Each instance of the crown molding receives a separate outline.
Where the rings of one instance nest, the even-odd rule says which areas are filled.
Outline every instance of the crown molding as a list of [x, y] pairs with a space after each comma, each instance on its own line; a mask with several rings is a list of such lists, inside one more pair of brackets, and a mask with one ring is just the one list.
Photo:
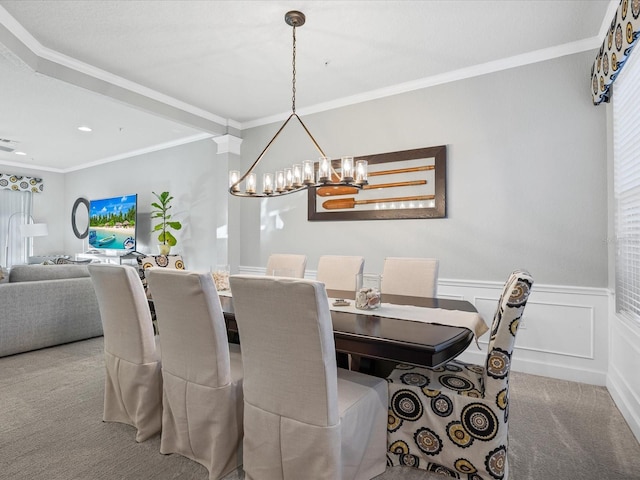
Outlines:
[[184, 102], [78, 60], [43, 46], [18, 22], [0, 5], [0, 41], [17, 57], [36, 72], [89, 90], [125, 103], [131, 106], [215, 135], [225, 134], [228, 125], [237, 128], [238, 122], [226, 119]]
[[[601, 40], [598, 36], [582, 40], [531, 52], [470, 67], [383, 88], [327, 102], [304, 108], [297, 109], [297, 113], [304, 116], [401, 94], [479, 76], [528, 65], [599, 48]], [[287, 112], [242, 123], [241, 130], [283, 121], [291, 113]]]
[[149, 147], [127, 152], [122, 154], [91, 162], [86, 163], [78, 166], [61, 170], [62, 173], [67, 173], [92, 167], [128, 158], [158, 151], [195, 142], [213, 137], [208, 133], [202, 133], [192, 136], [186, 137], [169, 142], [154, 145]]

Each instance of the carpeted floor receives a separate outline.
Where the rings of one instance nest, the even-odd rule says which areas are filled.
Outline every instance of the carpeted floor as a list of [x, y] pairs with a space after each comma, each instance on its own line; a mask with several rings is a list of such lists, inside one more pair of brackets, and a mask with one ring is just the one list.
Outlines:
[[[121, 424], [101, 422], [104, 371], [101, 338], [0, 359], [0, 480], [162, 480], [166, 479], [207, 480], [207, 469], [179, 455], [160, 455], [159, 436], [141, 444], [134, 442], [134, 428]], [[623, 419], [605, 388], [533, 376], [513, 372], [510, 409], [510, 444], [511, 480], [640, 480], [640, 446]], [[414, 469], [394, 467], [389, 469], [375, 480], [436, 480], [443, 477]], [[242, 480], [244, 476], [240, 470], [227, 475], [224, 480]]]

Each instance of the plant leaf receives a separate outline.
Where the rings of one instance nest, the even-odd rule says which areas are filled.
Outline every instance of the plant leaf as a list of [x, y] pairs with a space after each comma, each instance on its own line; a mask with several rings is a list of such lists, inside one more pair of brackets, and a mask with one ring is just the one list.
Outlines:
[[170, 233], [171, 232], [166, 231], [164, 236], [165, 242], [171, 246], [175, 246], [177, 242], [176, 238]]
[[173, 221], [171, 222], [167, 222], [167, 225], [172, 228], [176, 230], [180, 230], [182, 227], [181, 223], [177, 221]]

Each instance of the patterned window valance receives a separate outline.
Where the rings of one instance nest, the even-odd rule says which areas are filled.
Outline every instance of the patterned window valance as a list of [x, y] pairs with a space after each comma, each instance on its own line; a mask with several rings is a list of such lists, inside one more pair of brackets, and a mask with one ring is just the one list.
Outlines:
[[622, 0], [613, 19], [607, 34], [591, 69], [593, 104], [597, 105], [604, 101], [609, 103], [611, 95], [611, 86], [619, 74], [637, 41], [640, 29], [640, 0]]
[[34, 193], [41, 193], [45, 187], [42, 179], [38, 178], [15, 175], [0, 173], [0, 189], [5, 189], [17, 191], [30, 191]]

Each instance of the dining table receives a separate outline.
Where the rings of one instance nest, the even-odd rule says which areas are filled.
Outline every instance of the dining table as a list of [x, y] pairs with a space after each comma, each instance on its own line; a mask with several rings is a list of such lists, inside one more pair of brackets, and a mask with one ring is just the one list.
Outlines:
[[[336, 352], [344, 354], [429, 368], [437, 367], [457, 357], [468, 347], [479, 332], [465, 327], [437, 323], [438, 313], [468, 312], [477, 314], [476, 308], [469, 301], [453, 299], [414, 297], [395, 295], [383, 296], [383, 302], [394, 302], [393, 304], [383, 303], [379, 310], [359, 310], [331, 307], [331, 314]], [[234, 312], [232, 296], [221, 294], [220, 299], [228, 331], [232, 334], [237, 334], [238, 330]], [[402, 305], [409, 306], [411, 315], [403, 315], [403, 310], [393, 305]], [[476, 315], [481, 323], [481, 332], [486, 331], [486, 326], [480, 316]], [[430, 321], [422, 321], [421, 313], [429, 314]], [[385, 305], [389, 305], [386, 310], [394, 312], [394, 316], [385, 316]]]

